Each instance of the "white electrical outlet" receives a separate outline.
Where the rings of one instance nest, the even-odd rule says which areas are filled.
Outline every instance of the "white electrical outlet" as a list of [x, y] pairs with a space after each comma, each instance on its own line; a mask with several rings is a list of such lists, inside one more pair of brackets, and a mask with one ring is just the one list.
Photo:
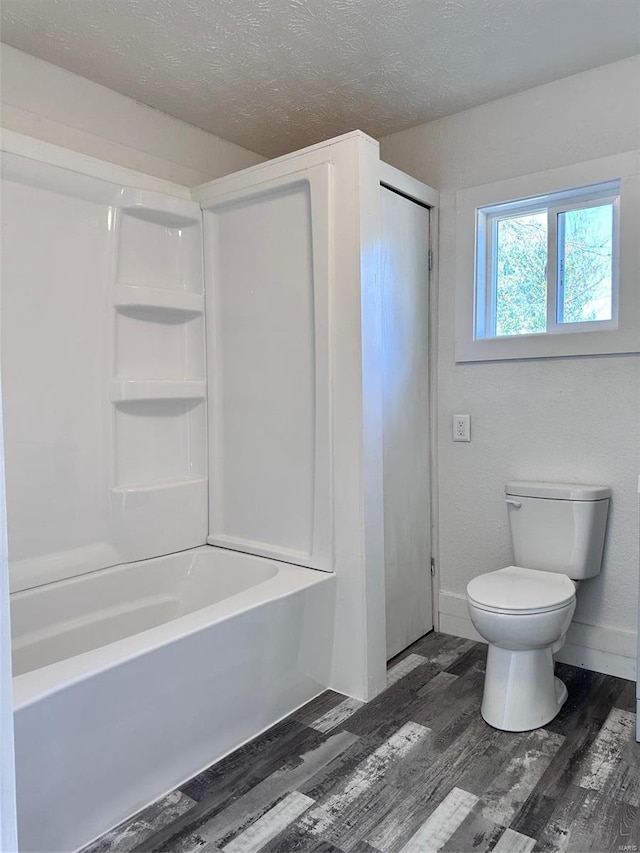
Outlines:
[[462, 442], [467, 442], [471, 441], [470, 428], [470, 414], [453, 414], [453, 441]]

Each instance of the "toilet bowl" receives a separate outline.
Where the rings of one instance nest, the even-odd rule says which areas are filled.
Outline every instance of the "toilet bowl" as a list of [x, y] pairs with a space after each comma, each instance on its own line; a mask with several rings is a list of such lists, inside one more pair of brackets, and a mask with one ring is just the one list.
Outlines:
[[554, 675], [554, 655], [563, 645], [576, 605], [576, 590], [579, 584], [600, 573], [611, 488], [606, 486], [525, 481], [508, 483], [504, 489], [516, 565], [475, 576], [466, 587], [470, 619], [476, 630], [489, 645], [481, 713], [486, 722], [498, 729], [524, 731], [543, 726], [555, 717], [567, 698], [566, 686]]
[[543, 726], [556, 716], [567, 697], [566, 687], [555, 677], [553, 656], [562, 646], [576, 606], [575, 587], [569, 577], [513, 566], [475, 577], [467, 586], [468, 607], [471, 620], [477, 631], [489, 644], [481, 713], [485, 721], [496, 728], [509, 731], [525, 731]]

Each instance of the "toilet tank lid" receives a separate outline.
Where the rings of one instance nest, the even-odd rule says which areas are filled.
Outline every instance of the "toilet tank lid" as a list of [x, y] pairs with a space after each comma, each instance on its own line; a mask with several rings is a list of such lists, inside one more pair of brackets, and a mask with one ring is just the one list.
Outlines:
[[579, 484], [540, 482], [519, 481], [506, 483], [505, 494], [512, 496], [517, 496], [578, 501], [593, 501], [611, 498], [611, 488], [607, 486]]

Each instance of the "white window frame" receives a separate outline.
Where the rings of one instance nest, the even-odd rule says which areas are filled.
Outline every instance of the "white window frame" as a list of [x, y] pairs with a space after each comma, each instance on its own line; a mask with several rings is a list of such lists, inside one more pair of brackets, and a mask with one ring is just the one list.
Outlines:
[[[460, 191], [456, 195], [457, 219], [456, 262], [456, 362], [640, 352], [640, 240], [640, 185], [639, 174], [640, 152], [634, 151]], [[561, 323], [556, 322], [557, 300], [557, 236], [555, 226], [549, 230], [548, 245], [547, 294], [547, 331], [528, 335], [488, 336], [495, 328], [495, 313], [489, 288], [492, 280], [491, 231], [500, 216], [546, 209], [555, 224], [558, 213], [614, 201], [614, 254], [612, 264], [612, 316], [610, 320]]]
[[[535, 198], [515, 200], [478, 209], [476, 228], [477, 243], [476, 252], [476, 280], [475, 299], [476, 307], [474, 339], [496, 338], [496, 321], [497, 307], [496, 300], [497, 235], [498, 225], [501, 221], [520, 215], [547, 214], [547, 303], [545, 332], [535, 334], [560, 334], [618, 328], [618, 296], [619, 180]], [[560, 291], [562, 275], [559, 266], [560, 258], [559, 247], [563, 239], [559, 216], [564, 213], [610, 203], [613, 208], [612, 237], [613, 248], [611, 293], [612, 315], [610, 319], [568, 323], [563, 323], [559, 318], [561, 311]]]

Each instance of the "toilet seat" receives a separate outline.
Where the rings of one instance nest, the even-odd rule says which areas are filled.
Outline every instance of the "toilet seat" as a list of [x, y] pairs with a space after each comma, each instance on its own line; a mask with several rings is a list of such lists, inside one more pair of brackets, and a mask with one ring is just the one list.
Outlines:
[[514, 566], [509, 566], [499, 570], [483, 574], [471, 580], [467, 587], [467, 598], [472, 605], [485, 611], [516, 616], [530, 614], [544, 613], [560, 609], [570, 604], [575, 598], [575, 586], [565, 574], [540, 571]]

